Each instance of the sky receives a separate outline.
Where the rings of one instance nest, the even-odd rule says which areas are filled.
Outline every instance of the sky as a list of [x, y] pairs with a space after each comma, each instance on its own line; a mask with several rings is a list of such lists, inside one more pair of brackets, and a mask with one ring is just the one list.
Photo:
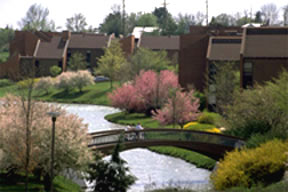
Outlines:
[[[111, 7], [116, 4], [121, 5], [123, 0], [0, 0], [0, 28], [4, 27], [7, 25], [17, 28], [19, 27], [17, 23], [25, 16], [28, 9], [34, 3], [40, 4], [44, 7], [49, 9], [49, 19], [55, 20], [56, 26], [61, 26], [63, 30], [65, 27], [66, 19], [73, 16], [76, 13], [82, 13], [86, 18], [88, 25], [92, 25], [94, 27], [98, 27], [100, 23], [102, 23], [105, 17], [112, 11]], [[212, 0], [208, 0], [209, 8], [209, 18], [216, 16], [222, 13], [233, 14], [246, 10], [251, 11], [254, 13], [260, 9], [262, 5], [273, 2], [278, 8], [281, 11], [279, 16], [282, 16], [282, 7], [288, 4], [288, 0]], [[184, 14], [195, 14], [199, 11], [206, 14], [206, 0], [166, 0], [168, 4], [167, 9], [173, 16], [177, 16], [179, 13]], [[151, 12], [157, 7], [162, 7], [164, 0], [125, 0], [126, 4], [126, 12], [129, 13], [133, 12], [137, 13], [138, 12], [146, 13]]]

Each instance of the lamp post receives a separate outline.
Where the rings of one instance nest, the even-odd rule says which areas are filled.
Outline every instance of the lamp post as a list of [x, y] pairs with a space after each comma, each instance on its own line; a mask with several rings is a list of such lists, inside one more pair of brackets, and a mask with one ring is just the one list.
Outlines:
[[55, 137], [55, 123], [57, 118], [60, 114], [60, 112], [50, 112], [46, 113], [52, 118], [52, 132], [51, 147], [51, 151], [50, 168], [50, 191], [53, 192], [53, 187], [54, 171], [54, 153]]

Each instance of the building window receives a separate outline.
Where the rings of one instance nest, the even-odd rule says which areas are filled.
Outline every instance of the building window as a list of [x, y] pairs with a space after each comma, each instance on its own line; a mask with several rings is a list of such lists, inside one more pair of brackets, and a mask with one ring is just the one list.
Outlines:
[[243, 88], [246, 88], [253, 87], [253, 64], [250, 62], [245, 62], [243, 68]]
[[214, 83], [215, 79], [216, 71], [216, 67], [215, 63], [209, 63], [208, 68], [209, 83], [209, 84]]
[[35, 76], [38, 77], [40, 76], [40, 67], [39, 60], [36, 60], [35, 63]]
[[87, 66], [90, 66], [91, 64], [91, 52], [89, 49], [86, 53], [86, 58]]
[[58, 68], [59, 66], [62, 70], [63, 67], [62, 64], [63, 66], [62, 60], [60, 61], [58, 61]]
[[37, 69], [39, 68], [39, 60], [36, 60], [35, 63], [36, 70]]
[[71, 56], [71, 51], [69, 49], [67, 52], [67, 62], [68, 62]]

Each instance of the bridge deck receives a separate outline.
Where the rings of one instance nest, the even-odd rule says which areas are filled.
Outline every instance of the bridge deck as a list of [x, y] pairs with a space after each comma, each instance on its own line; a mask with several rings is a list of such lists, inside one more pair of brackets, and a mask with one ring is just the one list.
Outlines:
[[236, 137], [213, 133], [198, 131], [187, 130], [177, 129], [146, 129], [144, 130], [132, 130], [128, 131], [122, 130], [118, 130], [106, 131], [91, 133], [92, 139], [88, 146], [94, 149], [109, 153], [119, 141], [120, 137], [122, 137], [124, 149], [128, 149], [140, 147], [159, 146], [173, 146], [182, 148], [198, 152], [217, 160], [223, 157], [226, 151], [230, 151], [245, 144], [242, 139]]

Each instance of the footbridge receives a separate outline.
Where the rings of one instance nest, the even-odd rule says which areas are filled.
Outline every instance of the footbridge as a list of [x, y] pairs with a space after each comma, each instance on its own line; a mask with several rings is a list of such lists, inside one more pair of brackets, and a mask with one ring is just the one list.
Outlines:
[[216, 160], [218, 160], [224, 156], [225, 152], [241, 147], [245, 144], [244, 140], [236, 137], [213, 133], [208, 132], [187, 130], [179, 129], [155, 129], [133, 130], [127, 131], [120, 129], [121, 130], [116, 130], [97, 132], [91, 133], [91, 140], [88, 146], [94, 150], [98, 150], [106, 154], [110, 154], [114, 147], [118, 143], [120, 138], [122, 138], [123, 150], [131, 149], [136, 148], [146, 148], [152, 146], [172, 146], [181, 148], [197, 152], [205, 155]]

